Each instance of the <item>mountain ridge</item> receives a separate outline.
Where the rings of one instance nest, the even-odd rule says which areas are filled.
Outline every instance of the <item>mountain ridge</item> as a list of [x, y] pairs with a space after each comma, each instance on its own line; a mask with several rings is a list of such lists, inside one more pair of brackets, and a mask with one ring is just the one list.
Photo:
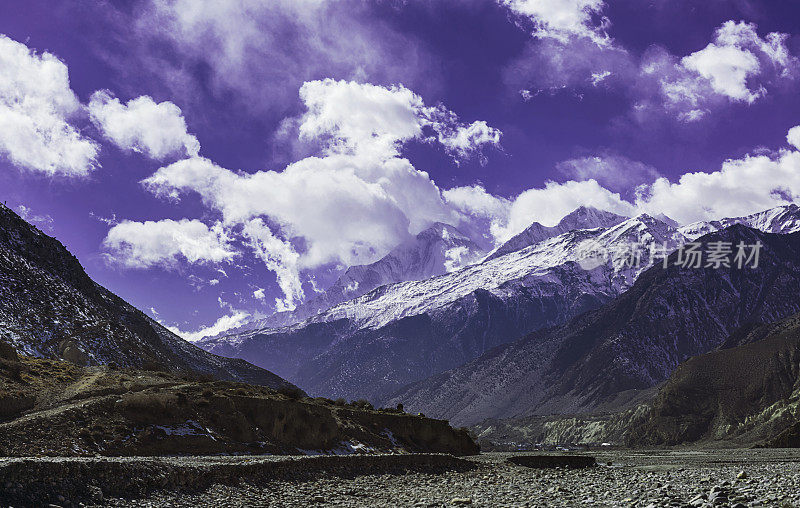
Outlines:
[[573, 230], [592, 229], [599, 227], [611, 227], [624, 221], [627, 217], [598, 209], [593, 207], [581, 206], [561, 219], [557, 225], [552, 227], [544, 226], [538, 222], [534, 222], [522, 231], [508, 240], [489, 254], [485, 260], [490, 260], [551, 238]]
[[[610, 303], [579, 316], [561, 326], [535, 332], [512, 343], [499, 346], [465, 365], [406, 387], [388, 399], [387, 403], [403, 402], [408, 408], [451, 419], [459, 424], [476, 422], [486, 418], [588, 412], [610, 398], [627, 390], [644, 389], [665, 380], [680, 361], [718, 347], [739, 324], [755, 321], [771, 321], [797, 311], [800, 305], [796, 297], [800, 286], [800, 233], [785, 235], [768, 234], [736, 225], [725, 230], [707, 235], [703, 241], [764, 241], [766, 253], [761, 266], [745, 275], [734, 270], [690, 269], [682, 272], [672, 265], [666, 269], [655, 266], [644, 272], [631, 289]], [[674, 262], [678, 253], [673, 253], [669, 258]]]
[[[332, 397], [382, 399], [401, 386], [466, 362], [495, 346], [541, 327], [552, 326], [607, 302], [629, 286], [646, 266], [626, 266], [619, 261], [625, 253], [611, 248], [615, 244], [648, 246], [665, 242], [673, 248], [686, 241], [673, 227], [646, 215], [624, 220], [612, 228], [573, 231], [501, 257], [465, 267], [457, 271], [424, 280], [382, 286], [357, 299], [340, 304], [299, 324], [276, 329], [255, 330], [232, 336], [200, 341], [199, 345], [217, 354], [241, 357], [274, 371], [315, 394]], [[596, 266], [581, 267], [583, 245], [587, 242], [607, 247], [614, 252]]]
[[7, 207], [0, 205], [0, 335], [23, 354], [54, 359], [65, 359], [81, 364], [116, 364], [120, 366], [142, 367], [146, 366], [214, 375], [224, 379], [249, 382], [275, 387], [293, 387], [290, 383], [267, 371], [242, 360], [225, 358], [210, 354], [178, 337], [146, 315], [91, 279], [75, 257], [56, 239], [48, 236], [21, 218]]

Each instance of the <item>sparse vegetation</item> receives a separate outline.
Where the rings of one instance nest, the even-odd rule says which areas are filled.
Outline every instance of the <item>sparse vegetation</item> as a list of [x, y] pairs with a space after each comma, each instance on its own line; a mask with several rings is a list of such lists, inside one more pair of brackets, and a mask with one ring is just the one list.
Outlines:
[[[456, 432], [445, 422], [417, 418], [398, 413], [396, 408], [377, 410], [365, 399], [347, 404], [344, 399], [310, 398], [299, 389], [279, 389], [224, 381], [199, 382], [181, 374], [152, 371], [114, 370], [102, 366], [80, 367], [66, 362], [19, 357], [23, 381], [13, 381], [4, 372], [0, 376], [0, 418], [8, 422], [0, 439], [0, 449], [11, 455], [72, 455], [76, 454], [133, 455], [247, 453], [297, 453], [297, 449], [330, 450], [349, 442], [362, 443], [377, 450], [390, 446], [383, 432], [386, 428], [410, 451], [428, 451], [467, 454], [477, 452], [477, 446], [462, 432]], [[30, 410], [48, 410], [33, 418], [14, 420]]]
[[364, 399], [358, 399], [360, 400], [352, 401], [350, 405], [356, 408], [367, 410], [374, 410], [374, 406], [368, 401]]
[[307, 394], [298, 388], [294, 387], [281, 387], [276, 391], [280, 394], [293, 400], [298, 400], [304, 398]]

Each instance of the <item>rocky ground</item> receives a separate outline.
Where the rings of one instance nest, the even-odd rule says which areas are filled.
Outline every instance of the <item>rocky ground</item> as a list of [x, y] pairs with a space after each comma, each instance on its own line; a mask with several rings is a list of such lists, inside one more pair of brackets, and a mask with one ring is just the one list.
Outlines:
[[473, 462], [475, 469], [455, 471], [414, 471], [346, 476], [322, 473], [304, 480], [244, 481], [236, 487], [216, 484], [200, 493], [188, 494], [158, 493], [146, 499], [106, 499], [105, 503], [120, 507], [275, 506], [444, 506], [464, 505], [483, 506], [527, 506], [546, 507], [597, 506], [650, 507], [673, 506], [783, 507], [800, 506], [800, 450], [765, 450], [602, 451], [594, 454], [599, 462], [598, 467], [576, 470], [552, 469], [531, 469], [510, 464], [507, 453], [492, 453], [466, 459]]

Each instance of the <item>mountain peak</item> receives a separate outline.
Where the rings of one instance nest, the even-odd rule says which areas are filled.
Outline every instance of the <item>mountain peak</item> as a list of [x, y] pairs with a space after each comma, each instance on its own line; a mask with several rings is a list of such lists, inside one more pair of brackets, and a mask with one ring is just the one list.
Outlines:
[[609, 227], [615, 225], [628, 219], [627, 217], [592, 207], [581, 206], [560, 220], [556, 228], [564, 232], [581, 229], [592, 229], [598, 227]]
[[417, 241], [433, 241], [444, 240], [448, 242], [455, 238], [456, 239], [466, 241], [471, 241], [467, 236], [454, 226], [441, 222], [434, 222], [432, 225], [418, 233], [415, 237]]
[[600, 227], [606, 228], [614, 226], [628, 219], [627, 217], [588, 206], [581, 206], [562, 218], [556, 226], [552, 227], [543, 226], [538, 222], [534, 222], [524, 230], [506, 242], [489, 255], [486, 260], [493, 259], [565, 233], [576, 230], [592, 229]]
[[589, 206], [581, 206], [576, 209], [562, 218], [556, 227], [568, 230], [577, 229], [587, 229], [597, 227], [607, 227], [612, 222], [617, 223], [628, 218], [614, 213]]

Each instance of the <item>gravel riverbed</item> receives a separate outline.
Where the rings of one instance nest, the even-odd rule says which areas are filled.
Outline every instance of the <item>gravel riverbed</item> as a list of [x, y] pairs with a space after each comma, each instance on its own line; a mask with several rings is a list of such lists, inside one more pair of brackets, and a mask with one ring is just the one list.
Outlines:
[[644, 507], [676, 506], [781, 507], [800, 506], [800, 450], [661, 450], [657, 451], [606, 451], [589, 454], [597, 458], [599, 466], [585, 469], [532, 469], [511, 464], [506, 460], [511, 454], [491, 453], [471, 458], [476, 467], [470, 471], [436, 473], [416, 472], [385, 474], [362, 474], [345, 477], [322, 473], [302, 481], [273, 480], [256, 482], [244, 481], [236, 486], [215, 484], [203, 492], [191, 494], [157, 493], [146, 499], [106, 499], [104, 504], [124, 507], [273, 506], [404, 506], [427, 507], [458, 506], [525, 506], [544, 507], [599, 506]]

